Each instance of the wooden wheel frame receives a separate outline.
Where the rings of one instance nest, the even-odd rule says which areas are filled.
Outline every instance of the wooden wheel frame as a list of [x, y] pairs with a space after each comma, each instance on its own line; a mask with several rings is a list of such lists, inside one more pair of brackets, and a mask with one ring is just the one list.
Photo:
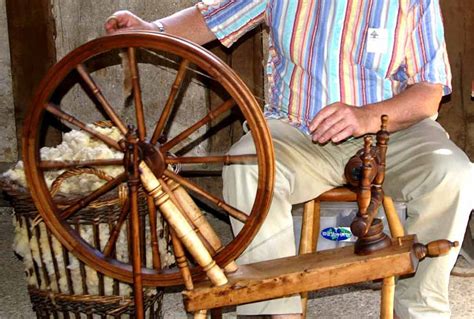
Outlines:
[[[212, 257], [221, 268], [239, 256], [251, 241], [265, 218], [270, 204], [273, 188], [274, 160], [272, 143], [261, 109], [250, 91], [232, 70], [212, 53], [186, 40], [161, 33], [135, 31], [115, 34], [93, 40], [75, 49], [49, 70], [34, 95], [24, 126], [23, 139], [23, 156], [29, 189], [39, 212], [47, 226], [65, 247], [87, 265], [106, 275], [130, 283], [134, 282], [134, 273], [141, 272], [141, 282], [147, 286], [170, 286], [183, 284], [181, 272], [142, 267], [136, 270], [130, 263], [122, 262], [89, 245], [65, 220], [124, 182], [135, 184], [130, 191], [131, 208], [136, 207], [138, 189], [142, 187], [139, 182], [137, 166], [143, 161], [151, 166], [156, 178], [172, 180], [187, 189], [199, 193], [230, 214], [241, 218], [245, 222], [242, 231]], [[170, 163], [221, 163], [222, 165], [247, 162], [255, 164], [255, 158], [258, 169], [258, 187], [252, 211], [242, 213], [183, 177], [170, 170]], [[207, 124], [232, 107], [237, 107], [247, 122], [255, 144], [256, 155], [185, 157], [174, 158], [167, 152], [199, 128]], [[188, 65], [194, 65], [217, 81], [228, 94], [230, 98], [187, 129], [171, 139], [160, 144], [159, 139], [174, 107], [174, 102]], [[45, 123], [45, 114], [51, 115], [72, 129], [79, 128], [87, 131], [112, 148], [124, 152], [124, 160], [100, 160], [68, 162], [41, 160], [40, 151]], [[149, 50], [170, 54], [178, 58], [180, 66], [159, 120], [151, 137], [147, 136], [144, 115], [138, 63], [136, 58], [138, 50]], [[94, 74], [87, 69], [85, 62], [115, 50], [127, 51], [132, 78], [136, 130], [131, 129], [128, 125], [115, 111], [94, 80]], [[49, 170], [60, 170], [73, 168], [102, 166], [109, 164], [124, 165], [125, 173], [111, 179], [98, 189], [89, 193], [65, 208], [57, 205], [45, 181], [44, 173]], [[72, 86], [67, 83], [74, 72], [84, 90], [98, 107], [97, 112], [106, 116], [121, 132], [124, 138], [120, 142], [114, 141], [87, 127], [80, 117], [80, 108], [73, 114], [61, 110], [57, 95], [58, 88], [67, 87], [69, 91]], [[194, 277], [202, 277], [204, 273], [200, 266], [195, 266], [190, 270]], [[122, 215], [133, 218], [133, 213]]]

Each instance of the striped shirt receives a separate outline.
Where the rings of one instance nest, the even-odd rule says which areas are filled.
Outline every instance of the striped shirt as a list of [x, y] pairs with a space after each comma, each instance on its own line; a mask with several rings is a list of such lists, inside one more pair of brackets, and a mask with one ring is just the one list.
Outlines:
[[342, 102], [356, 107], [386, 100], [403, 91], [410, 85], [420, 82], [425, 82], [442, 84], [444, 95], [451, 92], [451, 74], [445, 45], [443, 24], [438, 0], [256, 0], [208, 0], [198, 4], [208, 26], [225, 46], [230, 46], [243, 34], [262, 22], [269, 26], [270, 40], [267, 73], [269, 77], [269, 100], [266, 106], [266, 115], [275, 118], [284, 118], [308, 134], [308, 124], [322, 108], [334, 102]]

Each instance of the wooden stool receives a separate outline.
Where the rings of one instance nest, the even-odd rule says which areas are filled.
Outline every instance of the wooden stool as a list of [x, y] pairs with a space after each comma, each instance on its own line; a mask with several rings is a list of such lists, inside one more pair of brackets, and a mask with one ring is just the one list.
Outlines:
[[[320, 202], [357, 202], [357, 193], [347, 187], [337, 187], [322, 194], [318, 197], [305, 203], [304, 207], [302, 223], [301, 238], [299, 248], [299, 254], [311, 253], [316, 251], [317, 244], [320, 231]], [[393, 318], [393, 303], [395, 278], [392, 276], [383, 279], [381, 298], [381, 305], [380, 314], [381, 318]], [[404, 230], [392, 200], [390, 197], [385, 195], [383, 198], [383, 206], [386, 216], [391, 234], [393, 238], [404, 237]], [[303, 317], [306, 317], [307, 304], [308, 298], [308, 292], [301, 293], [303, 313]]]

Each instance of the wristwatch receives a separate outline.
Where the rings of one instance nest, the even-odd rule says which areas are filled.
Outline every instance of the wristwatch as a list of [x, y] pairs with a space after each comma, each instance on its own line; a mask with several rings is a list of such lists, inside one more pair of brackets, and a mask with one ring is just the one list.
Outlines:
[[158, 20], [154, 21], [151, 23], [154, 24], [157, 28], [159, 32], [165, 32], [165, 29], [162, 23]]

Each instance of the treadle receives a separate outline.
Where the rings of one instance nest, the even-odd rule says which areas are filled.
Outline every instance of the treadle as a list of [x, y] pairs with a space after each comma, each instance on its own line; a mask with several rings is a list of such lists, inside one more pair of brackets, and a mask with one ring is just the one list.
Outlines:
[[229, 283], [222, 286], [214, 287], [207, 281], [196, 286], [194, 290], [183, 291], [184, 304], [187, 311], [192, 312], [204, 309], [210, 309], [253, 302], [281, 297], [308, 291], [354, 283], [413, 273], [417, 270], [418, 260], [413, 251], [413, 244], [417, 243], [416, 235], [409, 235], [393, 240], [391, 246], [365, 256], [355, 255], [353, 246], [335, 249], [314, 253], [244, 265], [240, 265], [238, 271], [228, 275]]

